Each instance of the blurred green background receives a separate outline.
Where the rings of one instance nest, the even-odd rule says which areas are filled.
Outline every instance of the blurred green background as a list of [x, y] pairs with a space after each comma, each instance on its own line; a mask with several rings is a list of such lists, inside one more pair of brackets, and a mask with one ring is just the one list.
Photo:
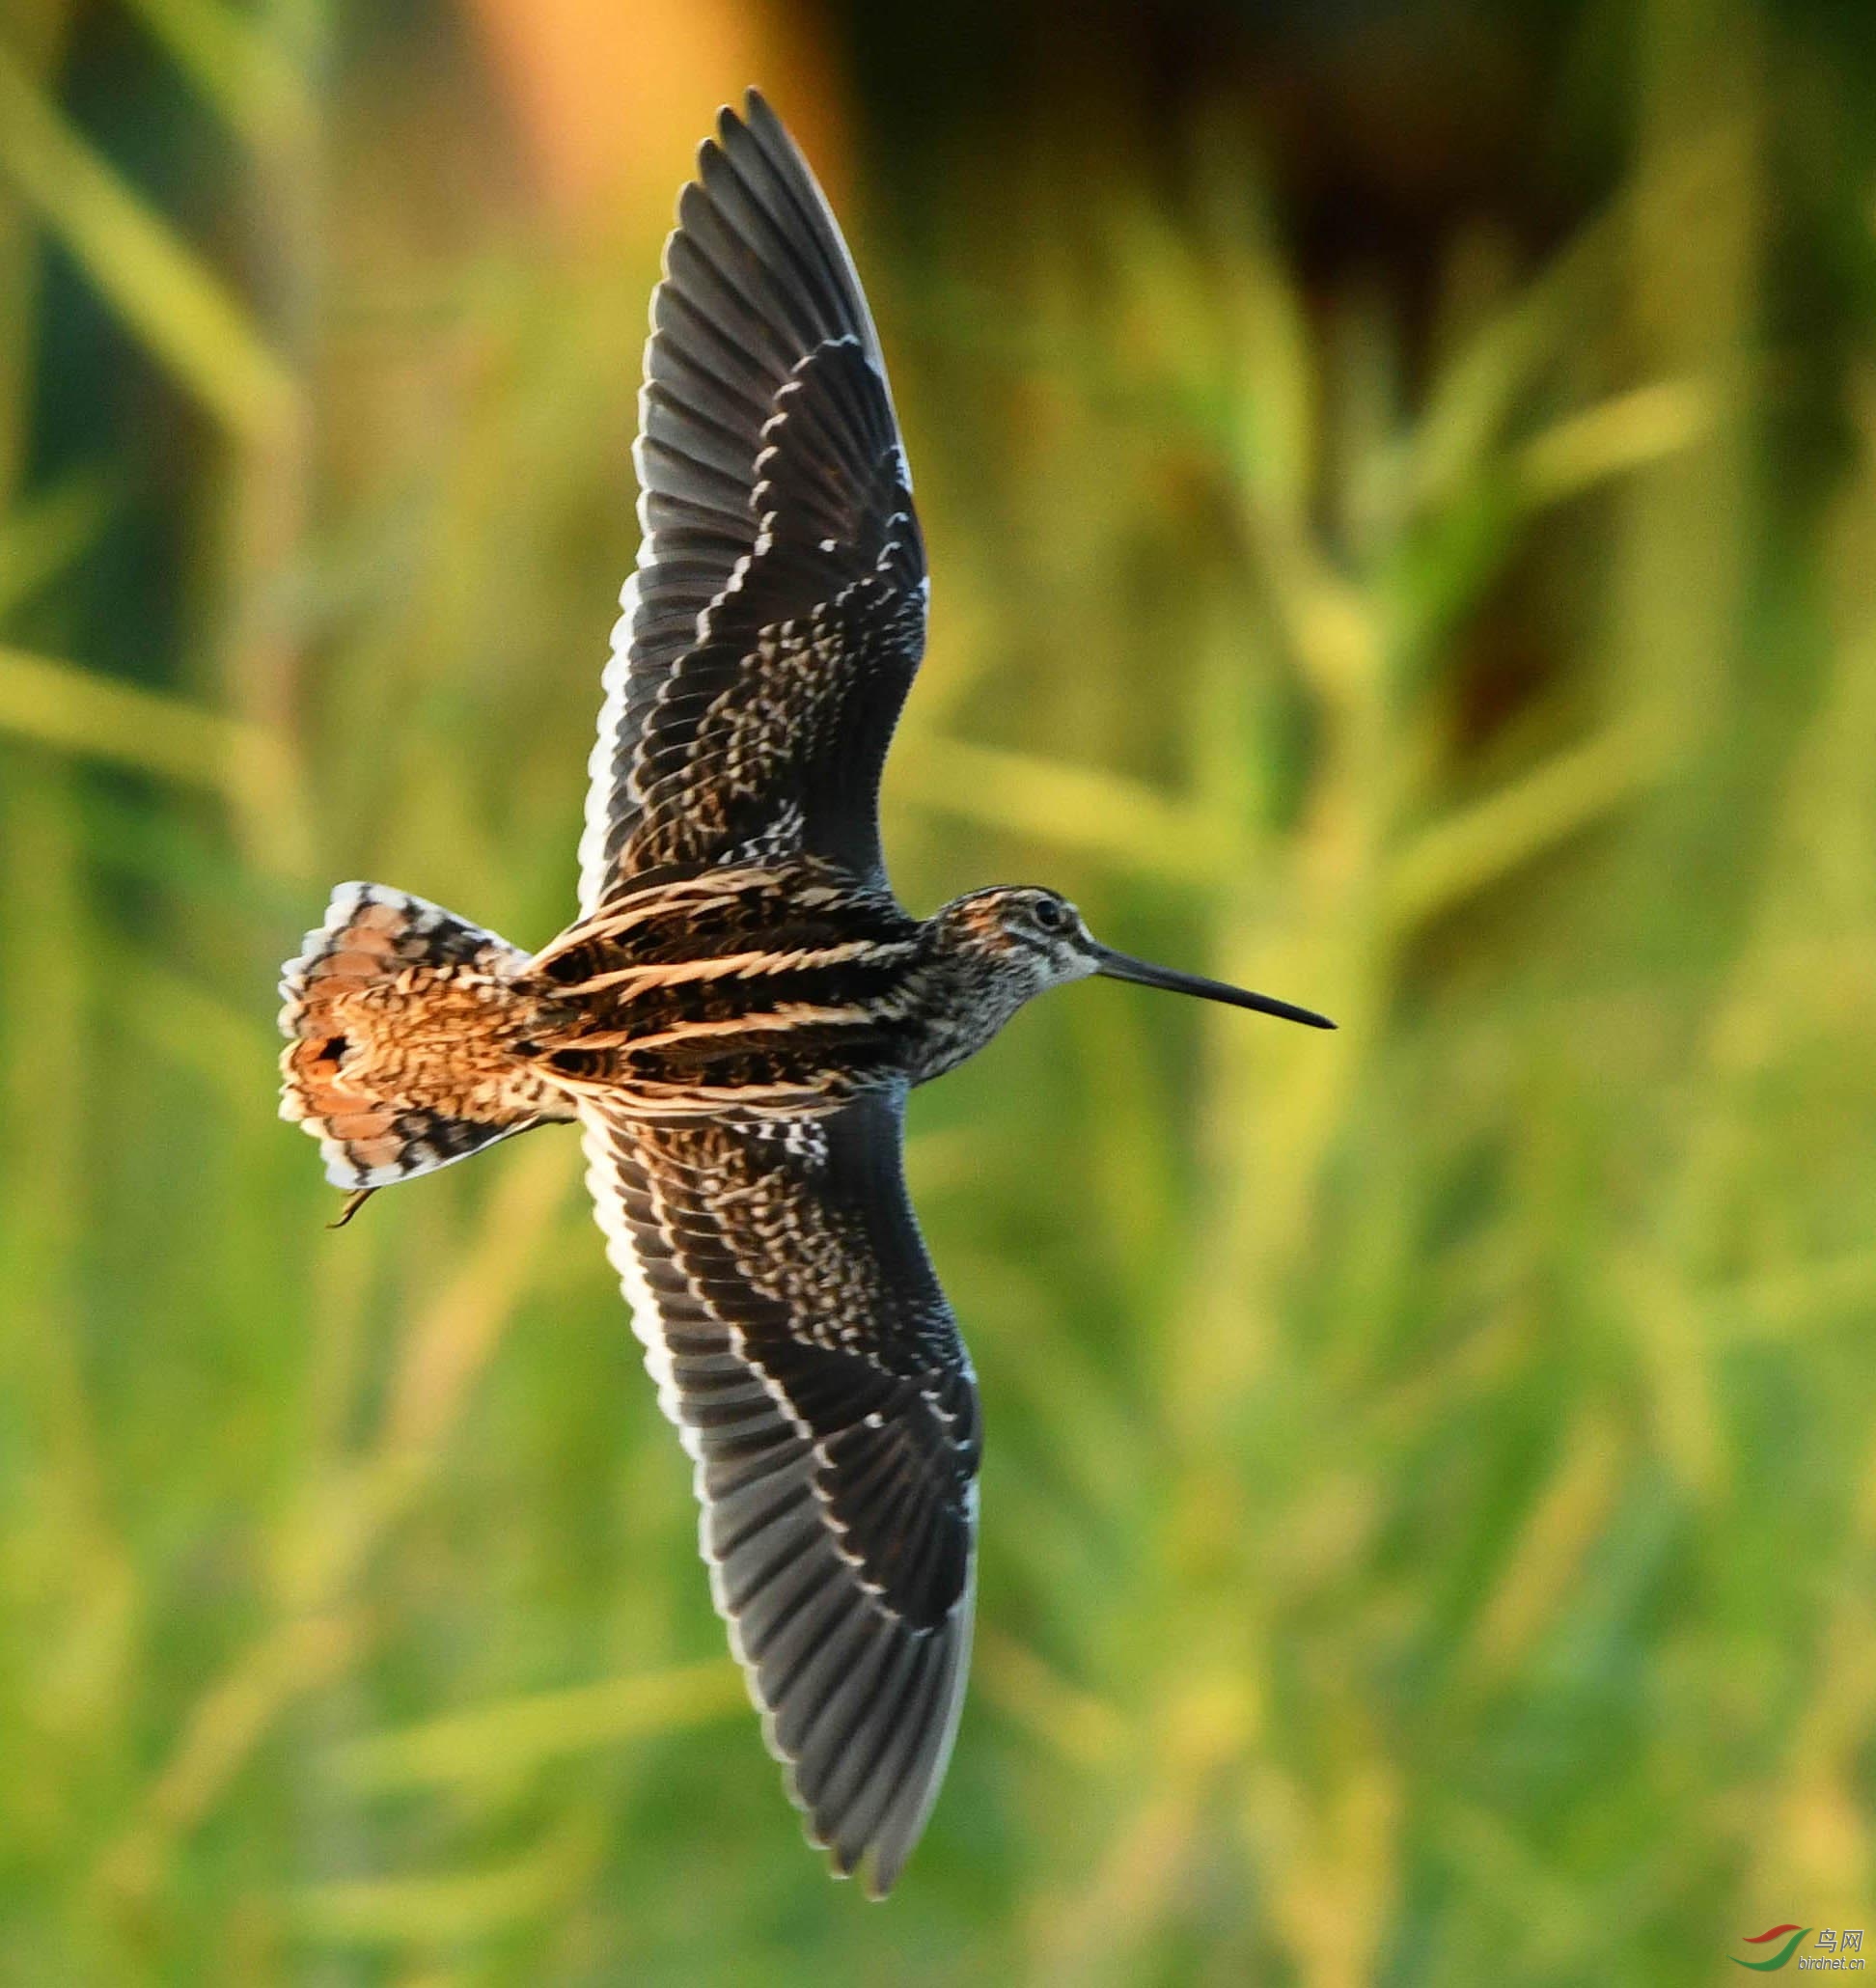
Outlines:
[[[1876, 1927], [1876, 14], [1729, 0], [807, 8], [723, 0], [0, 0], [0, 1979], [26, 1984], [1708, 1982], [1768, 1923]], [[988, 1422], [979, 1660], [952, 1772], [924, 1847], [888, 1906], [829, 1883], [797, 1836], [706, 1601], [688, 1487], [584, 1204], [574, 1140], [544, 1136], [381, 1199], [341, 1235], [311, 1146], [274, 1119], [274, 972], [340, 877], [383, 877], [538, 945], [569, 916], [585, 761], [615, 594], [634, 551], [628, 451], [648, 288], [691, 145], [751, 79], [796, 124], [846, 217], [895, 372], [935, 570], [933, 644], [887, 780], [888, 850], [914, 909], [999, 877], [1064, 886], [1111, 942], [1324, 1007], [1333, 1039], [1100, 984], [1053, 997], [911, 1110], [914, 1193], [980, 1369]]]

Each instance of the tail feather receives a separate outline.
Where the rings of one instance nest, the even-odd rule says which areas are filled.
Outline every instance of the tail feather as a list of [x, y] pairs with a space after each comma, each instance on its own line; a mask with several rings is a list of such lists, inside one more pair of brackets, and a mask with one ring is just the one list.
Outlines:
[[322, 925], [307, 934], [302, 953], [283, 967], [281, 1026], [289, 1040], [282, 1057], [282, 1115], [319, 1140], [329, 1181], [346, 1189], [376, 1188], [437, 1169], [537, 1123], [572, 1115], [560, 1101], [542, 1096], [503, 1097], [489, 1113], [462, 1117], [404, 1097], [386, 1099], [360, 1071], [356, 1031], [359, 995], [391, 981], [411, 988], [441, 968], [438, 980], [508, 981], [526, 964], [528, 955], [497, 936], [418, 897], [374, 884], [352, 882], [335, 889]]

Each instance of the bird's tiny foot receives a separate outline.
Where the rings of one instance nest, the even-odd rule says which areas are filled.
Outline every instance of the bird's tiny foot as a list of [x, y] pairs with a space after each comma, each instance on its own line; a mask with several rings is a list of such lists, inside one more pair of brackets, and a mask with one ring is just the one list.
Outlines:
[[338, 1218], [325, 1226], [330, 1229], [336, 1230], [345, 1228], [368, 1200], [379, 1190], [375, 1187], [367, 1186], [354, 1190], [347, 1195]]

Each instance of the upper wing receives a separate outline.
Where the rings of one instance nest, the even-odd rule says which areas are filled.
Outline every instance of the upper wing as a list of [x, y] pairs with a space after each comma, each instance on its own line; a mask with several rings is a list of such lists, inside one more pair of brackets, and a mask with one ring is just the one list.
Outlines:
[[581, 850], [583, 910], [594, 910], [624, 876], [804, 852], [832, 858], [862, 878], [880, 872], [875, 797], [890, 735], [924, 648], [927, 585], [909, 479], [872, 319], [837, 225], [805, 162], [765, 102], [751, 91], [742, 119], [726, 108], [683, 196], [652, 304], [635, 459], [641, 489], [639, 567], [624, 589], [609, 664]]
[[917, 1230], [900, 1174], [900, 1104], [869, 1095], [821, 1118], [648, 1122], [586, 1109], [589, 1182], [666, 1411], [695, 1462], [701, 1549], [772, 1752], [784, 1762], [790, 1794], [842, 1875], [869, 1857], [871, 1890], [888, 1891], [922, 1830], [947, 1762], [964, 1685], [972, 1627], [979, 1423], [975, 1378]]

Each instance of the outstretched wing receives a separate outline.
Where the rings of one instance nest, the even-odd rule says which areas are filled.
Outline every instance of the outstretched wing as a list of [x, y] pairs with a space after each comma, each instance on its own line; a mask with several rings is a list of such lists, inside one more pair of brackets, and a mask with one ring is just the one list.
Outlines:
[[666, 1412], [694, 1460], [702, 1549], [718, 1609], [808, 1831], [845, 1875], [867, 1859], [875, 1894], [889, 1890], [922, 1829], [947, 1762], [965, 1680], [972, 1627], [979, 1421], [975, 1378], [922, 1243], [901, 1179], [899, 1101], [869, 1095], [820, 1118], [648, 1122], [585, 1108], [589, 1183]]
[[637, 446], [641, 547], [614, 634], [581, 850], [583, 909], [591, 913], [630, 876], [805, 853], [827, 857], [867, 880], [881, 873], [875, 795], [891, 733], [924, 649], [927, 586], [908, 471], [870, 315], [838, 227], [808, 167], [767, 104], [752, 91], [741, 118], [727, 108], [701, 152], [699, 179], [684, 189], [652, 304]]

